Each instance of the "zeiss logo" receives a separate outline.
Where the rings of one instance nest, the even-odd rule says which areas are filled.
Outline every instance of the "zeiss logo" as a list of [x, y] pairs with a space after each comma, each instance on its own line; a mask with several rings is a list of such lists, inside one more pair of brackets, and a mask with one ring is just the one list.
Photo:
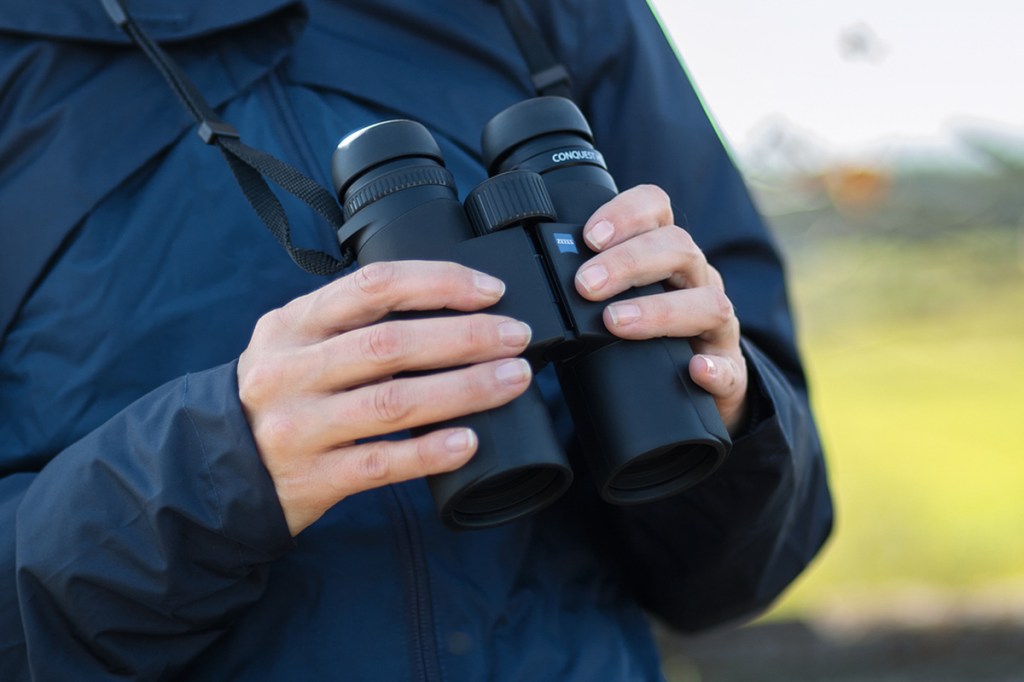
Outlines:
[[563, 233], [555, 233], [553, 234], [559, 253], [571, 253], [578, 254], [577, 246], [572, 235]]

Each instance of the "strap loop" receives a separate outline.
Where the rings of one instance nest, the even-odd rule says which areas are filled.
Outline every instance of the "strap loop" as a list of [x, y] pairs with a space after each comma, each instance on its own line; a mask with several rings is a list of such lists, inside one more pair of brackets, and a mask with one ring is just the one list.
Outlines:
[[567, 69], [556, 59], [540, 31], [528, 18], [518, 5], [516, 0], [497, 0], [519, 49], [526, 61], [531, 74], [531, 82], [538, 94], [559, 96], [572, 99], [571, 81]]
[[332, 193], [293, 167], [267, 153], [244, 144], [236, 128], [220, 119], [190, 79], [161, 47], [151, 39], [117, 0], [100, 0], [109, 17], [145, 54], [161, 74], [182, 104], [199, 125], [196, 132], [205, 143], [219, 147], [243, 193], [261, 220], [298, 266], [311, 273], [326, 276], [335, 274], [353, 262], [354, 255], [351, 249], [345, 249], [340, 260], [325, 252], [297, 247], [292, 243], [287, 216], [280, 202], [267, 183], [264, 176], [311, 207], [337, 231], [345, 221], [342, 212]]
[[197, 133], [204, 143], [209, 144], [217, 144], [219, 139], [225, 137], [236, 139], [240, 139], [240, 135], [236, 129], [231, 125], [222, 121], [214, 120], [213, 121], [203, 120], [198, 128]]
[[536, 90], [541, 93], [563, 86], [567, 87], [570, 82], [568, 72], [562, 64], [555, 64], [555, 65], [538, 73], [532, 74], [532, 82]]

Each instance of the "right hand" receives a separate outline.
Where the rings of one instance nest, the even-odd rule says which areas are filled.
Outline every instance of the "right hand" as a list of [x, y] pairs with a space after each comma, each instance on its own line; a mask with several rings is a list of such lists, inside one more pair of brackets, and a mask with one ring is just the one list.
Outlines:
[[[381, 321], [389, 312], [448, 308], [468, 313], [497, 303], [505, 289], [500, 280], [453, 263], [407, 261], [373, 263], [261, 317], [238, 363], [238, 383], [241, 402], [263, 462], [272, 479], [293, 537], [343, 498], [375, 487], [459, 468], [474, 454], [478, 441], [470, 429], [442, 429], [405, 440], [358, 444], [354, 441], [491, 409], [511, 401], [528, 387], [531, 376], [527, 361], [516, 358], [529, 343], [529, 327], [510, 318], [484, 314]], [[395, 373], [422, 370], [451, 369], [410, 377], [394, 378]]]

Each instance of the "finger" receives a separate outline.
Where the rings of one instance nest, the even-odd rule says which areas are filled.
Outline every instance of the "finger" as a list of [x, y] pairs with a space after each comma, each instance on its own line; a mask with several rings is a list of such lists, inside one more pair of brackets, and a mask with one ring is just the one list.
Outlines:
[[335, 391], [357, 386], [402, 372], [428, 370], [472, 364], [518, 355], [525, 350], [531, 337], [530, 327], [522, 322], [503, 316], [477, 314], [472, 315], [383, 322], [332, 337], [320, 343], [304, 347], [294, 355], [293, 361], [300, 369], [297, 373], [316, 391]]
[[310, 342], [373, 323], [393, 311], [452, 309], [463, 311], [479, 310], [495, 303], [504, 293], [504, 284], [494, 277], [454, 263], [426, 261], [383, 261], [369, 264], [342, 278], [305, 296], [296, 299], [278, 311], [281, 323], [303, 340]]
[[711, 394], [727, 428], [732, 433], [742, 421], [748, 384], [748, 376], [745, 360], [741, 353], [733, 355], [720, 355], [698, 354], [691, 358], [688, 369], [691, 377], [696, 384]]
[[440, 430], [414, 438], [395, 441], [385, 440], [350, 446], [320, 458], [323, 480], [330, 481], [334, 488], [333, 495], [342, 497], [372, 488], [453, 470], [465, 464], [476, 451], [478, 444], [476, 434], [467, 427]]
[[654, 185], [639, 185], [621, 193], [597, 209], [584, 226], [584, 239], [593, 250], [598, 252], [625, 241], [638, 234], [663, 226], [670, 225], [674, 222], [670, 199], [662, 189]]
[[675, 288], [707, 286], [712, 280], [706, 258], [688, 233], [672, 224], [642, 233], [622, 243], [612, 246], [587, 261], [579, 270], [576, 277], [576, 287], [581, 295], [592, 300], [604, 300], [630, 288], [665, 281]]
[[279, 485], [279, 491], [288, 498], [282, 500], [290, 531], [295, 535], [320, 517], [324, 511], [346, 497], [373, 488], [454, 470], [465, 464], [477, 450], [478, 440], [474, 432], [467, 428], [449, 428], [402, 440], [383, 440], [346, 446], [323, 454], [312, 460], [302, 474], [293, 476], [287, 485]]
[[405, 377], [361, 387], [306, 403], [289, 414], [278, 415], [277, 425], [269, 422], [257, 437], [270, 447], [287, 445], [320, 452], [335, 448], [338, 444], [438, 422], [500, 406], [520, 395], [529, 385], [531, 374], [529, 364], [522, 358], [489, 362], [449, 371], [421, 376]]
[[675, 337], [697, 337], [710, 345], [726, 347], [738, 345], [739, 325], [730, 300], [720, 288], [712, 285], [698, 288], [677, 290], [615, 302], [605, 308], [603, 319], [608, 330], [617, 336], [628, 339], [640, 339], [666, 336]]
[[726, 398], [731, 396], [739, 386], [745, 386], [746, 371], [738, 365], [737, 361], [731, 357], [725, 356], [715, 356], [707, 354], [696, 354], [690, 359], [689, 370], [692, 379], [700, 386], [717, 398]]

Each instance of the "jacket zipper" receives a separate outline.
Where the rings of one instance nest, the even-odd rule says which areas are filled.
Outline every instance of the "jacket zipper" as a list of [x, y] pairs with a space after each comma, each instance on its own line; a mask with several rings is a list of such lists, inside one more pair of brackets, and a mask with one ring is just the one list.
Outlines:
[[309, 177], [315, 179], [326, 187], [330, 187], [330, 180], [324, 185], [324, 178], [320, 177], [321, 171], [316, 155], [301, 132], [301, 123], [288, 98], [278, 70], [282, 68], [280, 65], [268, 72], [267, 76], [271, 98], [277, 113], [282, 121], [286, 139], [281, 142], [286, 142], [295, 161], [301, 159], [301, 168]]
[[399, 529], [398, 547], [402, 555], [401, 559], [408, 569], [405, 573], [406, 581], [406, 594], [411, 605], [410, 614], [410, 632], [414, 651], [413, 658], [419, 669], [418, 679], [428, 682], [442, 681], [440, 661], [433, 630], [433, 612], [424, 545], [406, 492], [398, 486], [391, 485], [385, 489], [394, 503], [395, 512], [392, 517]]

